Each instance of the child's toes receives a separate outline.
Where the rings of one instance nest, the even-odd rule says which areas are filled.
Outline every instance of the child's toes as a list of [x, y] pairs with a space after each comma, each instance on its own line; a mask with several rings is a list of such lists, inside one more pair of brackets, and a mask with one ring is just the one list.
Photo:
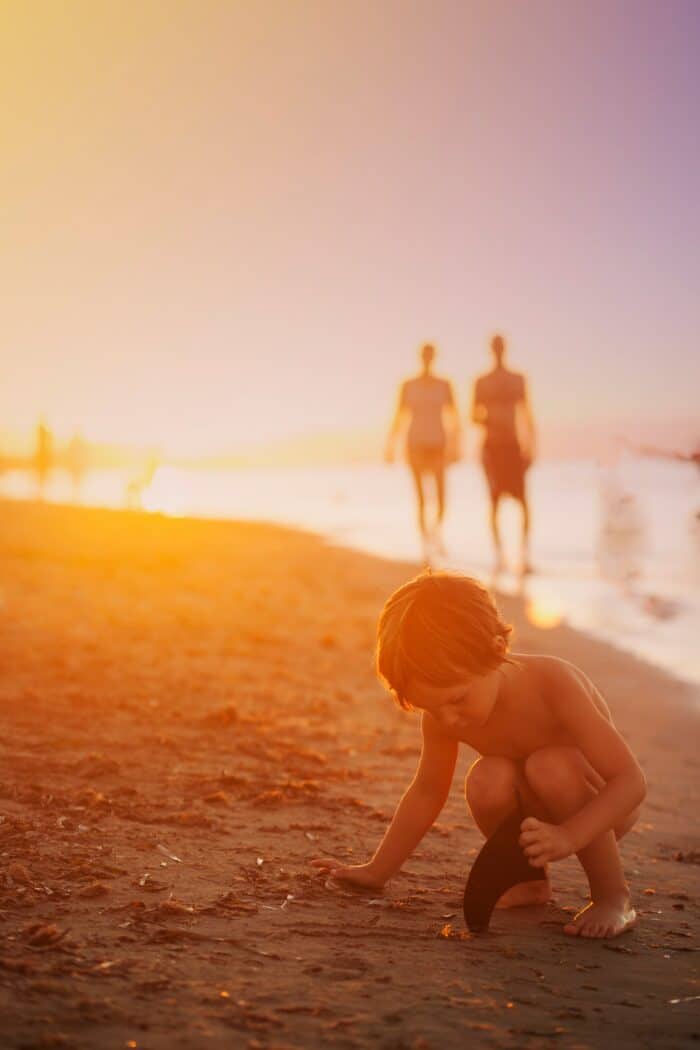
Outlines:
[[590, 903], [575, 915], [573, 920], [564, 927], [564, 931], [567, 935], [588, 937], [592, 936], [591, 929], [595, 924], [591, 911], [594, 906]]

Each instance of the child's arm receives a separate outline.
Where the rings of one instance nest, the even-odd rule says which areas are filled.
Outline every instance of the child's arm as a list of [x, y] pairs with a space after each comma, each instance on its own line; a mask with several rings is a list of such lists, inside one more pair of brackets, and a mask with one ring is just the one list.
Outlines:
[[364, 864], [348, 866], [333, 858], [319, 858], [311, 862], [316, 867], [329, 869], [332, 876], [370, 888], [383, 886], [401, 867], [439, 815], [449, 794], [458, 752], [458, 742], [443, 735], [432, 716], [424, 712], [422, 720], [423, 745], [419, 765], [413, 780], [406, 791], [382, 840], [371, 860]]
[[578, 852], [600, 835], [618, 826], [644, 799], [646, 792], [645, 777], [636, 759], [619, 732], [594, 703], [595, 687], [572, 666], [557, 661], [549, 673], [550, 689], [549, 704], [573, 745], [577, 746], [605, 782], [600, 792], [571, 817], [559, 825], [552, 825], [529, 817], [523, 822], [521, 842], [532, 864], [536, 867]]

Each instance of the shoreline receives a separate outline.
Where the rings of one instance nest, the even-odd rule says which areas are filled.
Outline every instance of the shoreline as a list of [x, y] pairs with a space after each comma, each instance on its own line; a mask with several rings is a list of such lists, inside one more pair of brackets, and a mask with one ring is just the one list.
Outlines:
[[[568, 619], [568, 613], [564, 611], [560, 621], [554, 626], [568, 629], [593, 642], [601, 643], [617, 653], [669, 678], [682, 687], [687, 687], [700, 704], [700, 679], [696, 679], [690, 673], [684, 674], [676, 672], [660, 660], [656, 660], [632, 648], [606, 638], [604, 629], [582, 626]], [[486, 575], [480, 575], [468, 567], [451, 565], [448, 559], [442, 564], [433, 566], [438, 569], [461, 571], [478, 579], [496, 596], [499, 604], [513, 600], [521, 606], [524, 604], [522, 594], [517, 594], [518, 580], [516, 573], [507, 573], [514, 585], [504, 590], [496, 584], [492, 584]], [[393, 559], [390, 555], [380, 554], [359, 545], [347, 543], [332, 535], [304, 529], [326, 544], [391, 562], [397, 565], [407, 567], [415, 574], [425, 567], [420, 561], [412, 562], [399, 558]], [[544, 638], [552, 628], [538, 627], [534, 626]], [[297, 525], [281, 523], [281, 527], [297, 531]], [[531, 577], [537, 579], [536, 571]]]
[[374, 899], [329, 886], [309, 868], [310, 857], [325, 853], [362, 860], [372, 851], [413, 772], [419, 751], [416, 719], [396, 709], [373, 675], [372, 654], [376, 618], [387, 594], [418, 568], [354, 551], [308, 533], [265, 523], [217, 521], [11, 502], [0, 505], [0, 1032], [4, 1047], [57, 1046], [104, 1050], [132, 1041], [145, 1050], [176, 1047], [346, 1047], [457, 1048], [470, 1038], [476, 1045], [523, 1048], [553, 1039], [566, 1046], [675, 1047], [697, 1032], [700, 847], [696, 688], [566, 625], [543, 631], [526, 621], [520, 599], [501, 595], [498, 603], [515, 629], [514, 649], [548, 652], [578, 662], [597, 684], [648, 775], [649, 792], [639, 824], [623, 842], [623, 859], [641, 924], [616, 942], [581, 942], [562, 935], [560, 925], [584, 902], [585, 882], [576, 860], [555, 865], [553, 904], [497, 914], [487, 937], [465, 937], [460, 911], [464, 877], [482, 841], [463, 804], [460, 780], [474, 755], [464, 747], [446, 809], [399, 875]]
[[[649, 545], [640, 565], [642, 576], [626, 591], [619, 582], [601, 577], [594, 550], [596, 519], [593, 509], [598, 496], [592, 487], [594, 466], [583, 463], [584, 473], [579, 477], [580, 464], [556, 465], [573, 472], [564, 489], [578, 491], [575, 515], [587, 522], [564, 543], [550, 527], [537, 527], [533, 555], [538, 571], [524, 580], [509, 572], [497, 581], [500, 592], [521, 589], [547, 617], [563, 618], [577, 629], [602, 638], [614, 633], [620, 647], [700, 687], [700, 662], [691, 656], [700, 615], [700, 550], [688, 530], [677, 522], [673, 544], [666, 533], [661, 537], [658, 513], [648, 537]], [[300, 469], [199, 474], [166, 466], [143, 496], [148, 512], [205, 520], [259, 520], [305, 530], [358, 551], [404, 563], [418, 561], [418, 543], [404, 515], [390, 509], [397, 501], [408, 511], [412, 497], [404, 473], [376, 466], [372, 469], [323, 471], [317, 476]], [[482, 497], [481, 478], [474, 463], [460, 464], [461, 473], [452, 493], [452, 509], [445, 533], [451, 556], [442, 562], [488, 581], [491, 576], [488, 539], [484, 524], [470, 513], [471, 501]], [[95, 505], [123, 509], [123, 483], [112, 473], [109, 491], [106, 478], [93, 476], [83, 495]], [[535, 504], [549, 521], [554, 511], [551, 503], [553, 477], [534, 491]], [[376, 502], [377, 512], [367, 515], [360, 501], [368, 497]], [[607, 571], [623, 571], [612, 559]], [[72, 492], [67, 486], [62, 497], [69, 501]], [[60, 498], [59, 485], [49, 495]]]

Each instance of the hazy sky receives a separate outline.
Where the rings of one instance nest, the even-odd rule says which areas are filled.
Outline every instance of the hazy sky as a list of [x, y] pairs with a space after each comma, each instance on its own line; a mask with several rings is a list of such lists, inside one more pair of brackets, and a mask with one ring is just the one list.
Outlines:
[[697, 417], [700, 320], [700, 135], [700, 4], [692, 0], [227, 0], [0, 0], [0, 82], [2, 89], [2, 177], [0, 429], [26, 428], [42, 410], [60, 431], [79, 425], [95, 439], [161, 443], [177, 451], [205, 451], [324, 428], [361, 429], [384, 423], [400, 376], [413, 368], [421, 340], [437, 343], [441, 371], [454, 377], [464, 402], [470, 378], [486, 365], [486, 339], [497, 328], [510, 338], [512, 364], [529, 370], [535, 407], [545, 427], [573, 420], [603, 422]]

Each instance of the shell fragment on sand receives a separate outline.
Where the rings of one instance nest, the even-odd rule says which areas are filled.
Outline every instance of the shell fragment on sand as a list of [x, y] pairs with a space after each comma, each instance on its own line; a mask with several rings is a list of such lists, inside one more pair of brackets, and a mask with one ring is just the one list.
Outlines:
[[159, 852], [170, 860], [176, 863], [182, 863], [182, 859], [170, 852], [164, 845], [158, 844], [156, 847]]

